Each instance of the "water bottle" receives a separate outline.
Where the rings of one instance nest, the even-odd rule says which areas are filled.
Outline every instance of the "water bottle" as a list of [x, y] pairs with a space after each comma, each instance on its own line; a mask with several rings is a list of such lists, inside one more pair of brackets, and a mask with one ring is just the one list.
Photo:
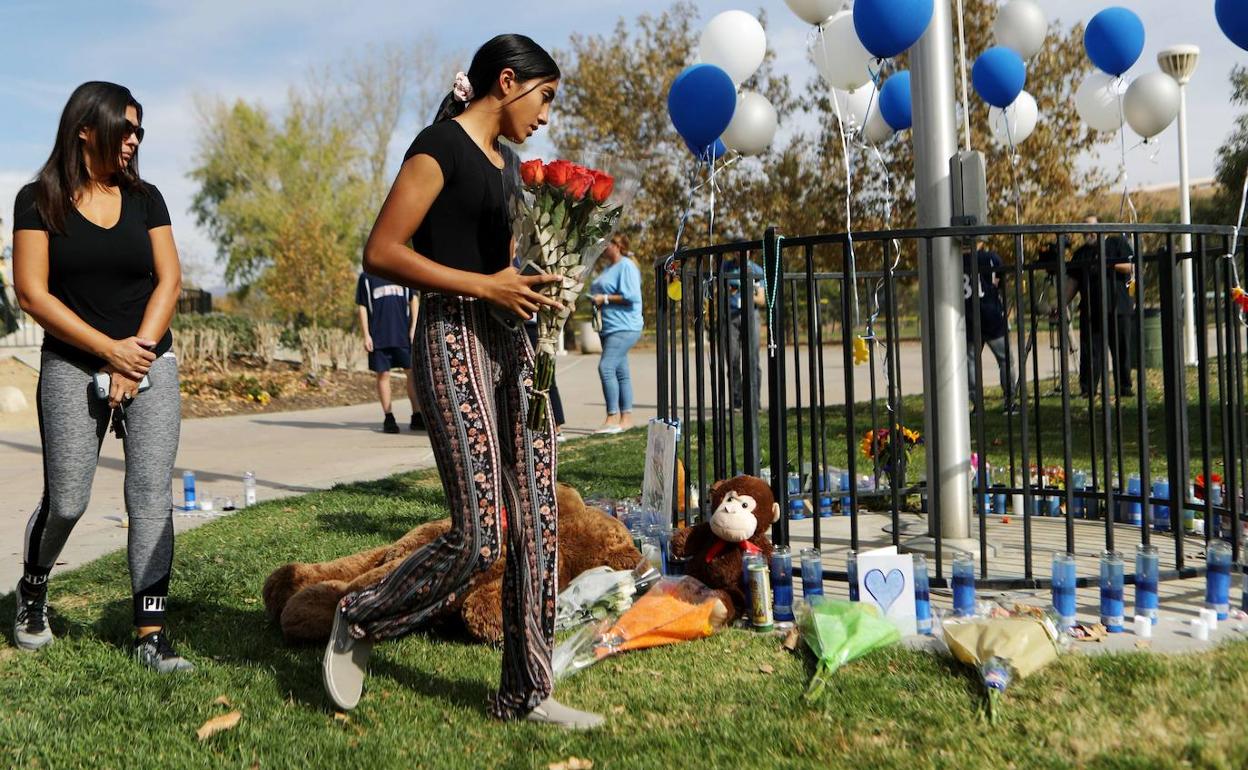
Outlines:
[[256, 482], [255, 473], [248, 471], [243, 474], [244, 494], [244, 507], [249, 507], [255, 505], [257, 501], [256, 492]]
[[1121, 633], [1123, 629], [1124, 603], [1124, 589], [1123, 561], [1120, 553], [1116, 551], [1106, 551], [1101, 556], [1100, 567], [1101, 622], [1109, 633]]
[[1149, 619], [1152, 625], [1157, 625], [1159, 600], [1158, 592], [1159, 572], [1159, 552], [1156, 546], [1140, 544], [1136, 548], [1135, 607], [1135, 614]]
[[184, 502], [183, 511], [193, 511], [198, 509], [196, 493], [196, 478], [193, 471], [188, 470], [183, 473]]
[[933, 635], [933, 623], [930, 600], [930, 586], [926, 560], [924, 554], [914, 554], [913, 558], [916, 610], [916, 621], [918, 633], [925, 635]]
[[973, 555], [969, 553], [960, 553], [953, 559], [953, 586], [954, 614], [960, 617], [974, 617], [976, 600], [975, 583], [975, 568]]

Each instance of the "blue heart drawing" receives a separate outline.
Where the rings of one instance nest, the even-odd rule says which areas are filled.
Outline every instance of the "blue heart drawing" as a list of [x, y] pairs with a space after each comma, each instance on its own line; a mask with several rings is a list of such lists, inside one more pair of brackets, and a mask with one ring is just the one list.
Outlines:
[[887, 615], [891, 607], [902, 594], [905, 588], [905, 580], [903, 572], [898, 569], [892, 569], [886, 577], [880, 569], [872, 569], [865, 574], [864, 583], [867, 590], [880, 606], [883, 614]]

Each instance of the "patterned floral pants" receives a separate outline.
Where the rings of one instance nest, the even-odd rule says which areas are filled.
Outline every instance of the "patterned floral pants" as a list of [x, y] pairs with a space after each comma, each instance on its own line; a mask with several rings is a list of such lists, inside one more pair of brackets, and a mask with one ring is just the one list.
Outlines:
[[[551, 693], [554, 679], [551, 664], [557, 584], [556, 561], [557, 516], [555, 490], [556, 445], [552, 418], [546, 434], [536, 435], [525, 426], [533, 368], [533, 351], [521, 324], [512, 329], [495, 318], [484, 301], [427, 293], [422, 299], [414, 345], [413, 377], [451, 512], [452, 530], [414, 553], [383, 580], [344, 599], [345, 614], [354, 637], [381, 640], [401, 636], [425, 625], [467, 588], [470, 578], [499, 559], [502, 533], [506, 532], [508, 547], [503, 592], [504, 638], [500, 689], [489, 708], [492, 715], [504, 719], [520, 718]], [[508, 512], [507, 527], [502, 526], [502, 505]]]

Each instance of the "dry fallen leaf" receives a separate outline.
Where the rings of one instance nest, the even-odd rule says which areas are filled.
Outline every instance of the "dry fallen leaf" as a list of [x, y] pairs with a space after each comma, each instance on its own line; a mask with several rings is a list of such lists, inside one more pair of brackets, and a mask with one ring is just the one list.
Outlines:
[[594, 765], [593, 760], [574, 757], [570, 757], [562, 762], [552, 763], [548, 765], [548, 770], [591, 770]]
[[228, 708], [232, 705], [230, 699], [225, 695], [220, 695], [214, 700], [213, 704], [224, 706]]
[[210, 719], [201, 726], [197, 732], [197, 737], [199, 741], [203, 741], [215, 734], [224, 731], [232, 729], [238, 725], [241, 720], [242, 715], [240, 711], [235, 710], [223, 715], [218, 716]]
[[800, 640], [800, 631], [795, 627], [790, 630], [786, 636], [782, 646], [787, 650], [792, 651], [796, 650]]
[[626, 708], [622, 705], [615, 705], [610, 708], [610, 712], [617, 715], [622, 714], [626, 712]]
[[769, 664], [764, 663], [759, 666], [758, 670], [764, 674], [770, 674], [774, 673], [774, 667]]
[[345, 724], [350, 722], [350, 718], [344, 713], [340, 712], [335, 712], [334, 716], [334, 720]]

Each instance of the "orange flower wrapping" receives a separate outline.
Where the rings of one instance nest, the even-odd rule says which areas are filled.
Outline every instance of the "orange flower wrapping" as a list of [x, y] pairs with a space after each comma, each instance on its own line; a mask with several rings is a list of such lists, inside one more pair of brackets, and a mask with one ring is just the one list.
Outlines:
[[595, 650], [596, 657], [602, 658], [620, 651], [642, 649], [709, 637], [715, 631], [711, 620], [719, 600], [713, 596], [703, 599], [700, 603], [692, 604], [672, 595], [653, 591], [639, 598], [631, 608], [622, 615], [608, 633], [607, 637], [615, 637], [625, 640], [613, 649], [603, 646]]
[[542, 185], [545, 181], [545, 168], [541, 160], [531, 160], [521, 164], [520, 173], [523, 184], [527, 187], [536, 187]]

